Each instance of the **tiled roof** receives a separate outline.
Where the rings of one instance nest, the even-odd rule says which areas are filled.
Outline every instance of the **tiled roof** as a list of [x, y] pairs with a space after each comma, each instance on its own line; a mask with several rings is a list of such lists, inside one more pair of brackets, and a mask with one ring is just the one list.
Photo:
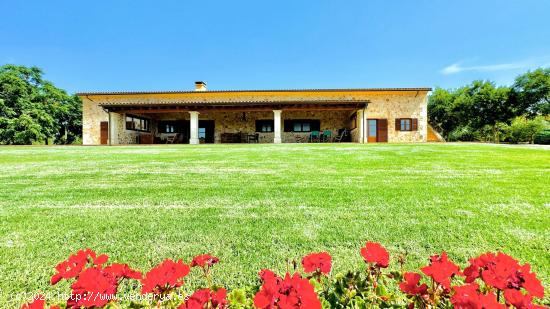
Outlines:
[[180, 94], [191, 93], [197, 94], [206, 93], [222, 93], [227, 92], [231, 93], [236, 92], [338, 92], [347, 91], [351, 92], [364, 91], [372, 92], [381, 91], [431, 91], [433, 88], [425, 87], [421, 87], [417, 88], [368, 88], [336, 89], [288, 89], [266, 90], [219, 90], [197, 91], [136, 91], [92, 92], [81, 92], [76, 94], [80, 96], [93, 95], [123, 95], [146, 94], [175, 94], [182, 93]]

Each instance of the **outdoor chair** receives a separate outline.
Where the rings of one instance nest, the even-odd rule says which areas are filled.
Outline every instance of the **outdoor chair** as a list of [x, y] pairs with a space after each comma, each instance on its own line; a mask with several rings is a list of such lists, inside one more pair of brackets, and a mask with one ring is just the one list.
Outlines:
[[253, 134], [249, 134], [248, 137], [248, 143], [258, 143], [259, 141], [259, 134], [257, 133]]
[[309, 138], [310, 142], [315, 142], [315, 141], [319, 142], [320, 140], [320, 132], [318, 131], [311, 131]]
[[321, 136], [321, 141], [324, 142], [332, 142], [332, 131], [330, 130], [324, 130]]
[[173, 134], [175, 135], [171, 135], [167, 136], [166, 141], [167, 144], [173, 144], [178, 140], [179, 134]]
[[334, 140], [334, 142], [342, 142], [342, 140], [346, 137], [347, 133], [347, 130], [345, 129], [343, 129], [340, 134], [340, 135], [335, 137]]

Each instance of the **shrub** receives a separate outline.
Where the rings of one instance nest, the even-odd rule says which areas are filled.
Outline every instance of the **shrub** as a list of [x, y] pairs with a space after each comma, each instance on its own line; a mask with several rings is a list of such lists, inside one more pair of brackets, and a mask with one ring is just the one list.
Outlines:
[[547, 126], [546, 120], [541, 116], [536, 117], [533, 119], [528, 119], [524, 116], [513, 118], [512, 123], [508, 126], [506, 134], [508, 139], [511, 143], [515, 143], [526, 142], [533, 143], [535, 136], [540, 132], [544, 130]]
[[474, 141], [479, 140], [479, 133], [470, 127], [468, 126], [461, 126], [457, 128], [450, 132], [447, 138], [448, 141]]
[[534, 138], [534, 142], [535, 144], [550, 145], [550, 129], [545, 129], [547, 130], [543, 130], [537, 133]]
[[[328, 252], [312, 253], [302, 259], [303, 272], [296, 268], [299, 263], [293, 262], [293, 269], [280, 276], [267, 268], [259, 272], [260, 286], [249, 289], [236, 289], [228, 293], [225, 288], [213, 286], [210, 280], [211, 268], [220, 261], [217, 257], [207, 254], [196, 256], [189, 265], [181, 261], [165, 260], [142, 276], [140, 272], [131, 269], [125, 264], [108, 264], [108, 255], [98, 255], [90, 249], [81, 250], [56, 266], [56, 273], [52, 276], [51, 284], [56, 284], [61, 280], [73, 280], [71, 295], [64, 306], [68, 308], [95, 307], [120, 308], [124, 305], [133, 308], [168, 308], [191, 309], [240, 308], [294, 308], [299, 309], [342, 308], [495, 308], [549, 308], [533, 304], [533, 300], [544, 298], [544, 288], [528, 264], [521, 264], [509, 255], [489, 252], [469, 260], [469, 265], [463, 270], [449, 258], [445, 252], [431, 256], [428, 265], [420, 268], [420, 272], [403, 272], [404, 256], [397, 257], [402, 271], [387, 271], [391, 260], [389, 252], [379, 243], [369, 242], [359, 251], [366, 265], [363, 269], [342, 274], [332, 274], [332, 258]], [[122, 279], [137, 280], [142, 283], [141, 294], [152, 294], [153, 298], [148, 298], [143, 302], [121, 303], [117, 296], [117, 289]], [[190, 274], [191, 268], [201, 268], [199, 275], [207, 279], [208, 285], [178, 298], [183, 293], [184, 277]], [[22, 305], [23, 309], [45, 308], [46, 302], [43, 296], [37, 295], [30, 303]]]

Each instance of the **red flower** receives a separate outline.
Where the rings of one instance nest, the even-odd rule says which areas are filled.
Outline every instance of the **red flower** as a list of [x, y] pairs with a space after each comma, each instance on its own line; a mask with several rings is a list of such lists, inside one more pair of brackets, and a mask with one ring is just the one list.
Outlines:
[[430, 258], [431, 262], [429, 266], [426, 266], [421, 269], [423, 273], [430, 277], [436, 282], [442, 285], [445, 289], [450, 290], [450, 279], [456, 275], [460, 275], [460, 268], [455, 264], [449, 260], [447, 254], [443, 251], [441, 255], [435, 255]]
[[508, 289], [504, 291], [504, 297], [508, 303], [519, 309], [526, 308], [530, 308], [532, 305], [532, 296], [528, 294], [524, 294], [518, 290], [512, 289]]
[[410, 272], [406, 272], [405, 274], [404, 272], [404, 281], [399, 284], [401, 291], [410, 295], [425, 295], [427, 292], [428, 286], [425, 284], [419, 285], [419, 282], [421, 278], [421, 275], [417, 273]]
[[120, 279], [126, 278], [131, 279], [135, 279], [137, 280], [142, 279], [142, 274], [138, 271], [132, 270], [127, 264], [123, 264], [115, 263], [107, 267], [105, 267], [104, 271], [107, 272], [111, 273], [117, 280]]
[[330, 255], [326, 252], [322, 252], [318, 253], [312, 253], [305, 256], [302, 260], [302, 264], [304, 271], [308, 273], [315, 272], [319, 272], [325, 274], [330, 273], [331, 269], [331, 262], [332, 260]]
[[179, 306], [178, 309], [192, 309], [215, 308], [227, 308], [228, 304], [226, 297], [228, 292], [223, 288], [221, 288], [214, 292], [207, 288], [196, 291], [187, 299], [185, 303]]
[[188, 275], [190, 270], [189, 266], [183, 263], [181, 259], [179, 261], [175, 262], [169, 259], [167, 259], [150, 270], [141, 281], [142, 285], [141, 293], [144, 294], [149, 293], [160, 294], [181, 286], [184, 282], [183, 278]]
[[321, 304], [313, 287], [307, 279], [303, 278], [297, 272], [292, 276], [287, 272], [284, 279], [279, 278], [273, 272], [266, 270], [259, 273], [263, 283], [261, 288], [254, 298], [254, 306], [258, 308], [313, 308], [311, 309], [321, 308]]
[[111, 301], [116, 299], [116, 294], [118, 286], [118, 280], [111, 272], [107, 272], [99, 266], [93, 268], [89, 268], [85, 270], [79, 275], [77, 280], [71, 285], [72, 291], [71, 296], [67, 302], [67, 306], [70, 308], [93, 307], [100, 307], [104, 306]]
[[479, 293], [479, 286], [474, 283], [461, 286], [457, 286], [453, 287], [454, 294], [451, 298], [451, 302], [456, 309], [506, 309], [507, 307], [503, 304], [498, 303], [497, 299], [495, 294], [491, 292], [485, 295]]
[[204, 255], [199, 255], [193, 258], [193, 259], [190, 266], [193, 267], [199, 266], [203, 268], [206, 267], [210, 267], [219, 262], [219, 258], [212, 256], [208, 254], [202, 254]]
[[365, 247], [361, 248], [361, 253], [366, 263], [373, 263], [377, 266], [383, 268], [388, 267], [389, 263], [389, 254], [387, 250], [382, 246], [378, 243], [372, 242], [367, 242]]
[[476, 278], [481, 277], [486, 284], [501, 290], [510, 289], [514, 289], [518, 290], [522, 287], [534, 297], [544, 298], [544, 289], [541, 283], [537, 278], [535, 274], [531, 272], [529, 264], [521, 265], [512, 257], [503, 253], [497, 253], [496, 255], [492, 253], [487, 253], [470, 260], [470, 265], [464, 271], [467, 282], [473, 282]]
[[67, 260], [63, 261], [56, 266], [57, 273], [52, 276], [50, 281], [52, 285], [56, 284], [62, 279], [68, 279], [76, 277], [82, 272], [89, 262], [93, 265], [101, 265], [107, 262], [109, 256], [105, 255], [97, 256], [93, 250], [89, 249], [80, 250], [75, 254], [70, 256]]

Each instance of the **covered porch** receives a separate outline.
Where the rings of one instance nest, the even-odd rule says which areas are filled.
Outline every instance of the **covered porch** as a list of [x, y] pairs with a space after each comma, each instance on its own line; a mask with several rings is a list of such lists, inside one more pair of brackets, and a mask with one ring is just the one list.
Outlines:
[[288, 143], [311, 142], [364, 142], [366, 127], [365, 110], [368, 102], [349, 99], [339, 100], [303, 100], [299, 102], [215, 102], [174, 102], [159, 104], [150, 104], [138, 102], [127, 102], [105, 103], [101, 105], [108, 114], [109, 123], [107, 132], [103, 132], [109, 145], [122, 144], [147, 144], [186, 143], [192, 144], [209, 143]]

